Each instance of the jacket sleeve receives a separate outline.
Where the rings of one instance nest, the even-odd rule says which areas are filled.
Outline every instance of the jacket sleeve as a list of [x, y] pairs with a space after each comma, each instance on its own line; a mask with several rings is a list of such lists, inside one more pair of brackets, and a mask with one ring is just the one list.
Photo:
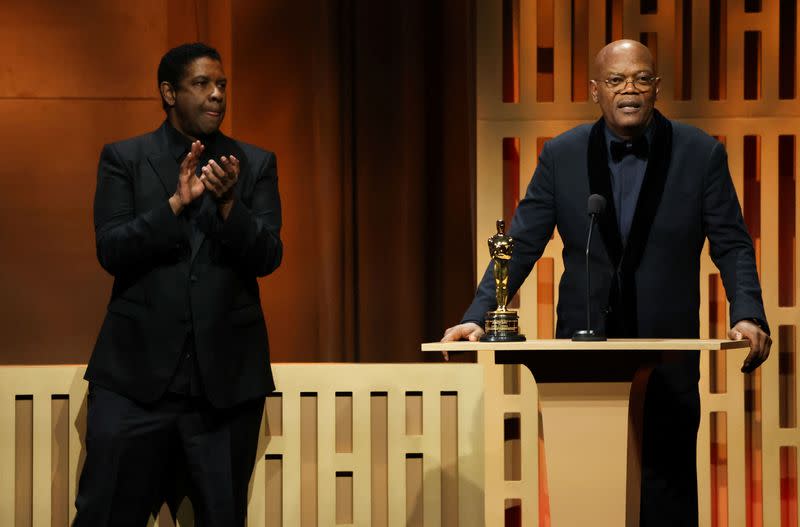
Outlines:
[[716, 143], [711, 152], [705, 174], [703, 201], [703, 220], [710, 246], [710, 254], [713, 261], [720, 271], [730, 308], [731, 326], [742, 319], [756, 319], [768, 334], [769, 330], [764, 310], [761, 291], [752, 240], [746, 227], [728, 167], [727, 158], [724, 148], [720, 143]]
[[[545, 143], [532, 179], [528, 186], [525, 197], [520, 202], [514, 215], [508, 233], [516, 241], [509, 265], [509, 300], [514, 296], [542, 254], [553, 233], [556, 223], [556, 215], [554, 177], [554, 166], [549, 144]], [[474, 322], [482, 326], [487, 311], [495, 309], [497, 304], [493, 270], [494, 263], [490, 262], [479, 285], [473, 302], [463, 317], [462, 322]]]
[[283, 246], [280, 239], [281, 217], [281, 205], [278, 191], [277, 170], [277, 162], [274, 153], [269, 153], [263, 164], [257, 172], [252, 198], [249, 207], [239, 199], [235, 200], [228, 217], [220, 226], [217, 234], [218, 240], [224, 249], [227, 257], [236, 266], [257, 276], [266, 276], [278, 267], [282, 259]]
[[179, 256], [188, 251], [188, 240], [179, 220], [173, 213], [166, 198], [159, 206], [138, 214], [135, 205], [133, 170], [124, 163], [113, 145], [105, 145], [100, 156], [94, 205], [94, 219], [97, 257], [102, 267], [115, 276], [144, 272], [165, 258]]

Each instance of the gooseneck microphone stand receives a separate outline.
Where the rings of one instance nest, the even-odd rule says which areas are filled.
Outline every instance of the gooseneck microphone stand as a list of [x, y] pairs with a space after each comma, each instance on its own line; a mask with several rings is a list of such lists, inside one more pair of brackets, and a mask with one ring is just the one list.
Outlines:
[[603, 196], [597, 194], [593, 194], [588, 198], [587, 212], [590, 217], [589, 228], [585, 253], [586, 263], [586, 329], [576, 331], [572, 337], [572, 341], [603, 341], [607, 340], [603, 333], [592, 329], [591, 320], [590, 254], [592, 234], [597, 220], [598, 215], [604, 211], [607, 202]]

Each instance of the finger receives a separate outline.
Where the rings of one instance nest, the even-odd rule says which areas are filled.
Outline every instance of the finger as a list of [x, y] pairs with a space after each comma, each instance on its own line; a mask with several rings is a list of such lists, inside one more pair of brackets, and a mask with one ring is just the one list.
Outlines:
[[207, 165], [202, 168], [202, 175], [205, 176], [201, 179], [206, 187], [208, 189], [217, 195], [223, 193], [223, 187], [222, 183], [211, 168]]
[[198, 193], [198, 195], [204, 191], [205, 187], [203, 181], [205, 177], [201, 175], [200, 177], [194, 176], [191, 177], [188, 182], [192, 191]]
[[469, 334], [468, 339], [472, 342], [478, 341], [484, 335], [484, 331], [480, 328], [476, 328]]
[[449, 361], [449, 355], [447, 351], [442, 351], [442, 356], [444, 361]]
[[731, 340], [740, 340], [742, 339], [744, 335], [738, 330], [734, 328], [732, 328], [728, 330], [728, 338]]
[[184, 172], [187, 172], [189, 167], [190, 163], [195, 162], [196, 164], [196, 156], [191, 152], [189, 152], [182, 161], [180, 165], [180, 172], [182, 176]]
[[749, 354], [743, 363], [741, 370], [742, 373], [750, 373], [754, 371], [757, 366], [756, 362], [753, 358], [752, 360]]
[[440, 342], [450, 342], [454, 340], [452, 336], [455, 328], [451, 327], [446, 330]]
[[764, 332], [760, 347], [759, 362], [762, 363], [766, 361], [769, 356], [771, 347], [771, 340], [770, 336], [765, 334]]
[[200, 155], [204, 149], [204, 145], [198, 139], [191, 144], [191, 152], [189, 153], [193, 153], [196, 158], [199, 158]]
[[220, 181], [224, 181], [230, 177], [223, 168], [214, 160], [209, 160], [208, 166], [213, 170], [214, 174]]
[[769, 356], [772, 341], [770, 336], [766, 334], [763, 330], [758, 329], [753, 336], [746, 336], [751, 342], [752, 350], [745, 360], [741, 369], [742, 372], [749, 373], [753, 371], [766, 361]]
[[223, 156], [221, 160], [223, 168], [225, 171], [234, 182], [238, 181], [239, 170], [238, 166], [236, 166], [231, 162], [230, 158]]

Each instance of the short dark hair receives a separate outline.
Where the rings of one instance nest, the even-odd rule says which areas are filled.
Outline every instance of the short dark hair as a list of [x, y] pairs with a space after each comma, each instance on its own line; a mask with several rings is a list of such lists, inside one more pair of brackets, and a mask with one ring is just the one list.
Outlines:
[[[187, 66], [198, 58], [207, 57], [221, 62], [221, 57], [216, 49], [201, 42], [183, 44], [171, 49], [165, 53], [160, 62], [158, 68], [157, 77], [160, 94], [160, 86], [162, 82], [167, 82], [175, 88], [176, 88], [185, 75]], [[162, 107], [168, 112], [169, 107], [162, 95]]]

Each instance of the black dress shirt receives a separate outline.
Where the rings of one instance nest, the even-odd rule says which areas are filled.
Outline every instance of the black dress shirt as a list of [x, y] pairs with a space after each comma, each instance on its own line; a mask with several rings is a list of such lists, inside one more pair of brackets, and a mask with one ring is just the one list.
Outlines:
[[[614, 205], [623, 245], [626, 244], [647, 167], [649, 150], [653, 135], [653, 127], [652, 122], [641, 137], [626, 141], [618, 137], [606, 126], [605, 131], [605, 137], [608, 150], [608, 163], [611, 174], [611, 183], [614, 201]], [[619, 155], [615, 150], [623, 150], [623, 154]], [[611, 145], [618, 142], [622, 145]]]
[[[195, 349], [195, 337], [191, 321], [193, 317], [189, 314], [189, 325], [182, 355], [168, 389], [169, 392], [200, 397], [203, 393]], [[215, 209], [212, 196], [206, 192], [184, 209], [182, 215], [186, 220], [187, 233], [193, 253], [196, 249], [195, 245], [199, 243], [201, 239], [198, 235], [200, 231], [200, 218], [203, 213], [208, 213], [210, 209]], [[174, 156], [179, 166], [191, 149], [192, 140], [181, 133], [167, 121], [168, 138], [170, 151]], [[211, 159], [218, 159], [219, 155], [216, 151], [216, 140], [217, 134], [201, 139], [205, 148], [199, 160], [196, 172], [199, 176], [202, 167]], [[191, 272], [185, 279], [192, 280]]]

